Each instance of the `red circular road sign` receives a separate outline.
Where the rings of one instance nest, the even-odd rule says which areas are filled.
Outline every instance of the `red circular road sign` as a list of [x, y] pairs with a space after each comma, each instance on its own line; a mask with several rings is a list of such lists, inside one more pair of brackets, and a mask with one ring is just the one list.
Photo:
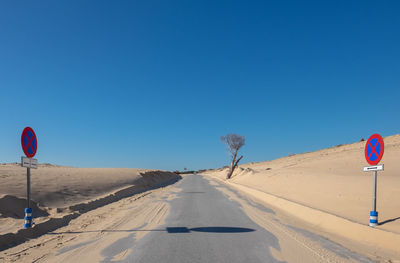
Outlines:
[[31, 158], [35, 156], [37, 149], [37, 138], [35, 133], [32, 128], [28, 127], [25, 127], [23, 131], [21, 137], [21, 142], [22, 148], [25, 154], [28, 158]]
[[384, 150], [384, 143], [382, 137], [378, 134], [373, 134], [367, 141], [365, 147], [365, 157], [367, 161], [370, 165], [377, 165], [381, 160], [383, 156]]

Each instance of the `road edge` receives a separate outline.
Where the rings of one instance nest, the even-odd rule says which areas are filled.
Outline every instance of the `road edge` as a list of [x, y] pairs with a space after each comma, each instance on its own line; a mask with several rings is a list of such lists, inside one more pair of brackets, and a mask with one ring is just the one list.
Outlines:
[[[248, 194], [258, 200], [269, 204], [288, 214], [317, 227], [323, 231], [346, 238], [346, 239], [351, 240], [374, 247], [378, 247], [383, 250], [387, 250], [392, 254], [397, 254], [400, 246], [400, 235], [395, 233], [374, 228], [351, 221], [344, 218], [302, 205], [261, 191], [250, 187], [220, 179], [214, 176], [206, 175], [234, 188], [240, 191]], [[385, 246], [382, 245], [384, 242]]]

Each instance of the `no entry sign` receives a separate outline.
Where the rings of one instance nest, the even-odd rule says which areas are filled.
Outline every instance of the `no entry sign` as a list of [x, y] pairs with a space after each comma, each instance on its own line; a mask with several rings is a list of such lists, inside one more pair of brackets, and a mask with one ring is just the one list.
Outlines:
[[368, 140], [365, 146], [365, 157], [367, 162], [371, 165], [377, 165], [381, 160], [383, 156], [384, 150], [384, 143], [382, 137], [378, 134], [373, 134]]
[[28, 158], [31, 158], [35, 156], [37, 149], [37, 140], [36, 135], [32, 128], [28, 127], [25, 127], [23, 131], [21, 137], [21, 142], [22, 148], [25, 154]]

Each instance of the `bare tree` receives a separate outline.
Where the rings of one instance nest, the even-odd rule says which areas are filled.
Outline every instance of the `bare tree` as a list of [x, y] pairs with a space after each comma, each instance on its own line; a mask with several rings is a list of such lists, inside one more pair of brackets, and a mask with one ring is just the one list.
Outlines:
[[233, 173], [239, 162], [243, 157], [244, 156], [240, 156], [238, 159], [237, 156], [238, 152], [241, 147], [245, 144], [245, 137], [237, 134], [228, 134], [225, 136], [221, 136], [221, 141], [227, 145], [229, 151], [232, 158], [230, 168], [228, 173], [226, 177], [228, 179], [230, 179]]

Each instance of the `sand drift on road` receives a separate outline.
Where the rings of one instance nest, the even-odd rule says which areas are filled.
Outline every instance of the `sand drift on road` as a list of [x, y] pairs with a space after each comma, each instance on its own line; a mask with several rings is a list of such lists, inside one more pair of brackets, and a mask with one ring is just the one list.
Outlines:
[[2, 164], [0, 170], [0, 249], [22, 242], [28, 238], [36, 237], [67, 224], [73, 219], [86, 212], [141, 192], [177, 181], [180, 177], [176, 174], [164, 171], [141, 169], [107, 168], [77, 168], [48, 165], [40, 165], [38, 169], [31, 171], [31, 206], [33, 210], [34, 221], [36, 225], [33, 229], [23, 229], [24, 218], [24, 209], [26, 205], [26, 169], [21, 167], [17, 164]]

